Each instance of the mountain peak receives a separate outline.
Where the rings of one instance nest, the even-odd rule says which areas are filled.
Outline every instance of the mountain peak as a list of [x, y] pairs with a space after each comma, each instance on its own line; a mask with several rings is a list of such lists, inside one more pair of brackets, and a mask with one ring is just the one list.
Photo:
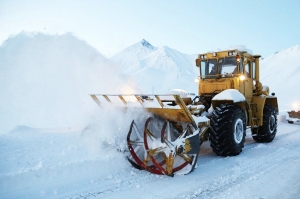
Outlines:
[[144, 39], [143, 38], [140, 42], [142, 45], [150, 49], [154, 49], [154, 48], [149, 42]]

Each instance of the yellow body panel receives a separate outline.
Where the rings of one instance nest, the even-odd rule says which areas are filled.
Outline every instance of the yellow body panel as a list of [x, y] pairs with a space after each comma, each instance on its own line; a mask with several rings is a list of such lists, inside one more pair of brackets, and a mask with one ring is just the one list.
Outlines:
[[206, 79], [204, 80], [200, 80], [199, 87], [199, 95], [202, 95], [209, 94], [213, 93], [217, 91], [217, 93], [227, 89], [233, 88], [233, 81], [230, 79], [218, 79], [214, 80], [210, 79]]

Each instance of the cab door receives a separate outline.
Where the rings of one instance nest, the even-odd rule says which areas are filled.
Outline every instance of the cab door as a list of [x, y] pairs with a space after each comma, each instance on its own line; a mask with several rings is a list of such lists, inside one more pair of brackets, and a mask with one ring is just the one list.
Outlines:
[[252, 60], [248, 60], [250, 59], [246, 60], [245, 61], [243, 65], [244, 65], [243, 75], [245, 76], [245, 80], [243, 81], [244, 89], [244, 94], [248, 103], [250, 103], [253, 95], [253, 86], [252, 71], [252, 64], [253, 64]]

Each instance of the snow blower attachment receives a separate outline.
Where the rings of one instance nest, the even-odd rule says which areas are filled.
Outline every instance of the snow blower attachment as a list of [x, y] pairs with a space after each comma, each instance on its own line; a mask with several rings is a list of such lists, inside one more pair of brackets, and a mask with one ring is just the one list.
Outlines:
[[204, 135], [209, 126], [209, 119], [205, 117], [200, 116], [204, 109], [203, 105], [192, 106], [194, 105], [185, 106], [189, 99], [184, 99], [177, 95], [90, 95], [93, 99], [100, 107], [109, 104], [120, 107], [137, 107], [142, 108], [153, 114], [153, 117], [149, 117], [145, 122], [143, 132], [139, 131], [136, 123], [132, 120], [127, 137], [127, 143], [130, 154], [128, 157], [129, 162], [136, 168], [148, 171], [155, 174], [160, 174], [172, 176], [175, 174], [186, 174], [192, 172], [196, 164], [198, 155], [200, 149], [200, 145], [204, 140]]
[[276, 135], [277, 127], [278, 102], [274, 92], [269, 96], [269, 87], [261, 84], [259, 77], [259, 63], [260, 55], [251, 55], [245, 51], [233, 50], [213, 52], [197, 55], [196, 64], [200, 73], [198, 87], [199, 94], [193, 99], [187, 97], [183, 98], [179, 95], [90, 95], [99, 106], [106, 106], [105, 103], [123, 107], [140, 107], [152, 114], [141, 128], [132, 120], [127, 137], [127, 143], [130, 154], [127, 159], [135, 167], [156, 174], [170, 175], [190, 173], [195, 168], [201, 143], [208, 140], [213, 152], [220, 156], [235, 156], [241, 153], [245, 143], [246, 128], [251, 128], [252, 137], [256, 142], [263, 143], [272, 142]]

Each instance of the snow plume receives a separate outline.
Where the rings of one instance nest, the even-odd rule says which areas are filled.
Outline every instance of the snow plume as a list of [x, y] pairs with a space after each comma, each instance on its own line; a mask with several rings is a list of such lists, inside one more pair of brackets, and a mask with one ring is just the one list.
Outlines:
[[18, 125], [24, 125], [36, 128], [56, 127], [85, 126], [91, 110], [97, 107], [88, 94], [97, 93], [139, 93], [140, 91], [132, 80], [122, 73], [119, 68], [108, 60], [101, 54], [85, 42], [78, 39], [70, 33], [58, 36], [39, 33], [27, 33], [23, 32], [6, 40], [0, 47], [0, 109], [1, 133], [6, 132]]
[[[150, 115], [141, 109], [122, 109], [114, 107], [107, 107], [100, 109], [97, 114], [94, 114], [90, 121], [88, 126], [82, 131], [83, 140], [89, 150], [91, 154], [98, 155], [103, 155], [107, 154], [107, 151], [112, 151], [116, 152], [116, 148], [119, 151], [125, 151], [127, 148], [126, 137], [129, 131], [132, 120], [137, 124], [138, 128], [143, 127], [146, 120]], [[144, 129], [139, 129], [139, 131], [142, 135]]]

